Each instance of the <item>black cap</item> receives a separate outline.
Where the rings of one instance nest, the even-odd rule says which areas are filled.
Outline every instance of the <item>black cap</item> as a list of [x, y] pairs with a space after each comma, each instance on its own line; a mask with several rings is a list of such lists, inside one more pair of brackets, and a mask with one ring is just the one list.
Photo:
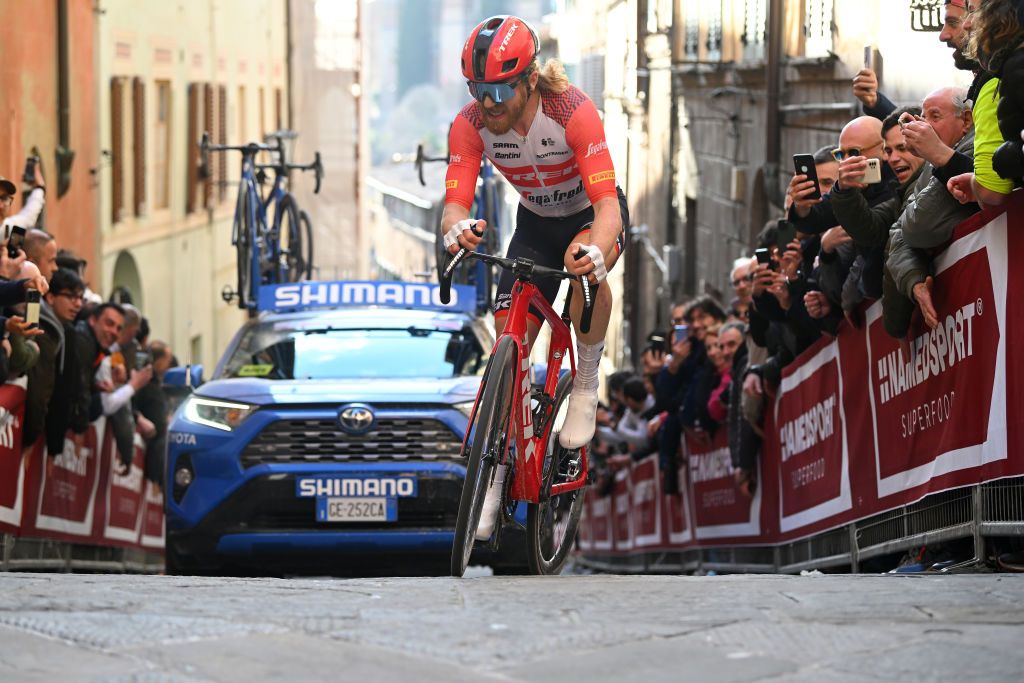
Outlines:
[[15, 184], [2, 176], [0, 176], [0, 186], [7, 194], [12, 196], [17, 193], [17, 188]]

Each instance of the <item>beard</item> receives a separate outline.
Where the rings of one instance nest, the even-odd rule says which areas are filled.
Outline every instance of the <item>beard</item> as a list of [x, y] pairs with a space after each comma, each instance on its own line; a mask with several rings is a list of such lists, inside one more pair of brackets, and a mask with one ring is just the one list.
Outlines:
[[511, 101], [489, 107], [480, 104], [480, 110], [483, 122], [488, 131], [495, 135], [506, 134], [521, 117], [526, 107], [528, 97], [518, 92]]
[[978, 62], [965, 56], [959, 48], [954, 48], [953, 57], [955, 68], [959, 70], [978, 72], [981, 68]]

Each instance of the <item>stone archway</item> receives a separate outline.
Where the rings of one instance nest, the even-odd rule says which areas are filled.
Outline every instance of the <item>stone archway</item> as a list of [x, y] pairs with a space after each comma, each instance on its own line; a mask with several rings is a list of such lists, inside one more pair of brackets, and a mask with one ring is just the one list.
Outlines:
[[118, 256], [115, 263], [111, 291], [118, 291], [122, 295], [127, 294], [132, 304], [144, 311], [143, 300], [143, 290], [141, 280], [135, 259], [128, 251], [122, 251]]

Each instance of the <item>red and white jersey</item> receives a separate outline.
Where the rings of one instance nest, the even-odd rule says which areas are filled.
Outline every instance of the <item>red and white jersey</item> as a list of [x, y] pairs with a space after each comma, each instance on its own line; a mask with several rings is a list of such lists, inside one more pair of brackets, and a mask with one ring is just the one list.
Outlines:
[[570, 86], [559, 95], [542, 95], [540, 105], [527, 135], [523, 137], [513, 130], [501, 135], [494, 135], [483, 125], [478, 102], [474, 101], [462, 109], [452, 125], [449, 136], [450, 161], [446, 177], [446, 203], [455, 203], [471, 209], [482, 156], [486, 156], [510, 183], [519, 191], [521, 204], [535, 214], [547, 217], [560, 217], [574, 214], [603, 198], [617, 196], [614, 169], [605, 138], [602, 122], [592, 101], [578, 88]]

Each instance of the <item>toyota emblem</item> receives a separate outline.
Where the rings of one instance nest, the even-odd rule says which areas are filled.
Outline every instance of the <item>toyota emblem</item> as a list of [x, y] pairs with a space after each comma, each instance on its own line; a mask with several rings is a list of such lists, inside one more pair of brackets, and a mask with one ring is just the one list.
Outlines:
[[370, 430], [374, 423], [375, 419], [374, 414], [368, 406], [362, 405], [349, 405], [341, 408], [338, 414], [338, 421], [343, 430], [351, 434], [361, 434]]

